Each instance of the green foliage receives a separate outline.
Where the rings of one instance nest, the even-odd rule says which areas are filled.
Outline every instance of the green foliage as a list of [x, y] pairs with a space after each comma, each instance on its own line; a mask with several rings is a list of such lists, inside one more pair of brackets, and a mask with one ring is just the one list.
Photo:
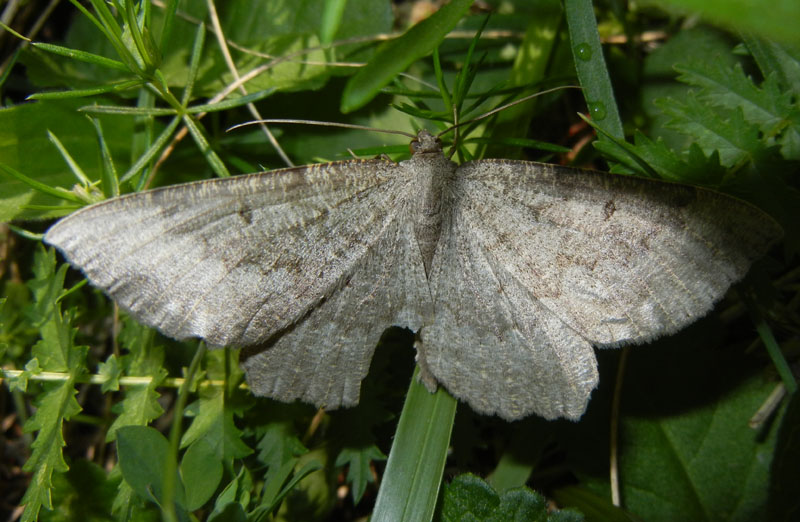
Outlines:
[[526, 487], [514, 488], [499, 494], [492, 489], [490, 485], [472, 474], [464, 474], [457, 477], [445, 487], [439, 519], [443, 522], [458, 521], [473, 521], [498, 522], [502, 521], [561, 522], [579, 522], [585, 519], [580, 514], [568, 511], [548, 512], [545, 498]]
[[34, 260], [34, 278], [29, 284], [33, 298], [29, 314], [30, 321], [39, 328], [41, 338], [32, 348], [32, 360], [37, 361], [37, 369], [67, 373], [69, 377], [58, 383], [45, 385], [36, 402], [37, 411], [25, 424], [24, 429], [26, 433], [38, 432], [31, 446], [32, 452], [23, 469], [32, 473], [31, 484], [22, 500], [25, 505], [22, 520], [36, 520], [41, 508], [53, 509], [51, 495], [54, 474], [66, 472], [69, 468], [63, 456], [62, 449], [66, 444], [62, 432], [64, 423], [82, 410], [76, 399], [75, 381], [83, 371], [87, 348], [74, 345], [75, 331], [62, 315], [57, 300], [62, 293], [66, 268], [63, 264], [56, 272], [55, 252], [38, 247]]
[[[746, 424], [780, 379], [792, 390], [790, 363], [796, 361], [796, 257], [800, 247], [798, 173], [800, 169], [800, 53], [784, 16], [740, 18], [732, 5], [698, 4], [707, 17], [737, 24], [733, 33], [699, 23], [689, 30], [674, 22], [683, 14], [653, 7], [609, 10], [587, 1], [491, 2], [492, 16], [468, 12], [471, 2], [454, 1], [417, 26], [411, 17], [395, 21], [389, 1], [306, 2], [237, 0], [217, 3], [213, 14], [206, 1], [130, 2], [71, 2], [71, 17], [48, 22], [58, 41], [36, 42], [18, 53], [19, 66], [0, 74], [5, 103], [0, 115], [0, 220], [30, 227], [0, 229], [0, 353], [13, 408], [24, 431], [26, 493], [4, 499], [4, 505], [24, 505], [23, 520], [351, 520], [371, 514], [373, 520], [582, 520], [572, 509], [547, 514], [545, 498], [579, 510], [589, 520], [792, 520], [797, 514], [798, 439], [796, 394], [756, 430]], [[753, 202], [773, 215], [787, 231], [783, 251], [765, 261], [714, 315], [678, 336], [632, 350], [624, 376], [616, 376], [621, 351], [601, 352], [601, 383], [581, 423], [546, 422], [533, 418], [511, 424], [477, 416], [442, 391], [430, 395], [413, 375], [413, 335], [390, 329], [382, 339], [356, 409], [328, 412], [256, 398], [243, 388], [237, 350], [198, 351], [197, 342], [176, 343], [138, 324], [33, 241], [51, 219], [119, 193], [269, 168], [346, 158], [349, 152], [407, 157], [407, 139], [361, 132], [286, 126], [272, 129], [279, 152], [256, 126], [225, 133], [230, 125], [262, 116], [341, 121], [407, 131], [465, 121], [526, 93], [570, 83], [582, 88], [555, 91], [448, 134], [460, 162], [483, 155], [520, 156], [530, 146], [530, 159], [566, 161], [565, 151], [579, 164], [711, 187]], [[607, 436], [617, 421], [621, 509], [611, 503]], [[620, 418], [611, 417], [615, 377], [622, 379]], [[667, 35], [652, 48], [638, 38], [653, 28]], [[591, 128], [574, 113], [586, 113], [601, 139], [584, 148]], [[409, 32], [386, 43], [378, 37], [395, 27], [411, 27]], [[773, 347], [767, 357], [752, 326]], [[225, 88], [252, 71], [240, 87]]]

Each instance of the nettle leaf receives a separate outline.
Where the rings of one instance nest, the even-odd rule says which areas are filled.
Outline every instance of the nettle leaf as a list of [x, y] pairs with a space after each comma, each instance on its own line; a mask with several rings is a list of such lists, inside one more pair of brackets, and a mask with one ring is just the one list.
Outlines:
[[291, 415], [294, 405], [286, 405], [273, 403], [274, 407], [264, 412], [264, 417], [270, 419], [269, 423], [257, 429], [257, 433], [260, 437], [256, 446], [258, 450], [257, 458], [269, 468], [270, 472], [278, 469], [288, 462], [308, 452], [308, 450], [298, 437], [294, 422], [295, 417]]
[[747, 123], [740, 108], [734, 108], [723, 113], [708, 104], [700, 102], [695, 93], [689, 92], [684, 101], [669, 98], [656, 100], [655, 103], [666, 115], [670, 116], [669, 126], [692, 137], [707, 156], [718, 150], [720, 163], [724, 166], [731, 167], [748, 160], [763, 157], [766, 153], [766, 148], [759, 136], [759, 128], [754, 124]]
[[702, 63], [694, 63], [676, 64], [675, 69], [680, 73], [677, 80], [701, 88], [700, 95], [710, 103], [727, 109], [741, 108], [747, 121], [757, 123], [766, 133], [779, 123], [792, 108], [790, 93], [781, 93], [774, 76], [768, 77], [759, 89], [750, 78], [745, 75], [740, 64], [736, 64], [733, 68], [711, 62]]
[[62, 293], [66, 264], [57, 271], [54, 251], [39, 247], [34, 256], [34, 278], [29, 285], [34, 297], [33, 305], [29, 312], [35, 324], [40, 325], [41, 339], [33, 348], [33, 356], [38, 360], [37, 365], [45, 370], [67, 373], [65, 380], [44, 385], [42, 394], [36, 400], [36, 413], [25, 423], [24, 430], [27, 434], [38, 430], [36, 438], [31, 445], [33, 452], [22, 469], [33, 473], [29, 486], [22, 500], [25, 507], [22, 517], [22, 521], [37, 520], [41, 506], [52, 509], [53, 474], [66, 472], [69, 468], [63, 457], [62, 448], [66, 445], [62, 431], [64, 422], [82, 410], [76, 399], [75, 379], [84, 371], [87, 348], [74, 346], [73, 341], [76, 332], [62, 316], [56, 300]]
[[[652, 140], [637, 130], [634, 135], [634, 145], [630, 147], [630, 151], [639, 157], [663, 179], [677, 182], [714, 187], [719, 186], [727, 171], [720, 165], [719, 156], [716, 152], [706, 157], [698, 145], [693, 144], [685, 155], [680, 155], [669, 147], [662, 139]], [[603, 153], [607, 149], [617, 149], [610, 151], [616, 155], [621, 156], [621, 151], [614, 145], [607, 145], [602, 142], [595, 142], [595, 147]], [[636, 162], [626, 161], [626, 166], [642, 174], [646, 174]]]
[[680, 73], [678, 80], [701, 88], [700, 97], [706, 103], [730, 110], [741, 110], [745, 120], [758, 126], [766, 138], [774, 138], [781, 146], [781, 153], [788, 159], [800, 159], [800, 107], [793, 97], [791, 91], [781, 91], [777, 74], [773, 73], [768, 75], [760, 86], [756, 86], [752, 79], [745, 75], [741, 65], [737, 64], [732, 68], [713, 62], [679, 64], [674, 67]]
[[148, 379], [142, 384], [123, 387], [124, 399], [115, 405], [112, 410], [117, 416], [106, 434], [106, 442], [115, 440], [117, 430], [123, 426], [136, 425], [144, 426], [165, 412], [158, 401], [159, 395], [157, 388], [169, 374], [163, 366], [164, 358], [163, 348], [154, 344], [155, 334], [153, 330], [137, 323], [129, 318], [125, 318], [120, 336], [120, 345], [130, 353], [120, 357], [120, 364], [124, 375], [130, 377], [142, 377]]
[[490, 521], [495, 522], [508, 521], [531, 522], [580, 521], [584, 520], [582, 515], [569, 511], [557, 511], [549, 514], [546, 500], [543, 496], [526, 487], [513, 488], [499, 495], [487, 482], [472, 474], [463, 474], [453, 479], [450, 483], [445, 485], [440, 510], [436, 519], [441, 522], [460, 521]]
[[352, 495], [354, 504], [358, 504], [366, 489], [367, 484], [374, 481], [371, 465], [373, 461], [386, 460], [386, 456], [380, 451], [378, 447], [373, 444], [368, 446], [359, 448], [343, 448], [337, 457], [335, 464], [337, 466], [348, 466], [346, 481], [351, 484], [352, 490]]

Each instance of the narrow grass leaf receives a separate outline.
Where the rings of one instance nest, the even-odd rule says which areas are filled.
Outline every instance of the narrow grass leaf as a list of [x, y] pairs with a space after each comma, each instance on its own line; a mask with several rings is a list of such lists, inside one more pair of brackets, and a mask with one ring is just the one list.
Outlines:
[[599, 38], [592, 0], [564, 0], [565, 11], [574, 61], [579, 81], [583, 89], [590, 117], [610, 136], [620, 139], [624, 137], [623, 129]]
[[119, 70], [125, 72], [130, 72], [130, 69], [122, 62], [92, 53], [48, 43], [34, 42], [30, 44], [37, 48], [59, 55], [104, 67]]
[[395, 435], [394, 440], [371, 520], [375, 522], [428, 521], [433, 517], [440, 486], [456, 409], [457, 401], [441, 387], [432, 395], [419, 380], [417, 368], [412, 379]]

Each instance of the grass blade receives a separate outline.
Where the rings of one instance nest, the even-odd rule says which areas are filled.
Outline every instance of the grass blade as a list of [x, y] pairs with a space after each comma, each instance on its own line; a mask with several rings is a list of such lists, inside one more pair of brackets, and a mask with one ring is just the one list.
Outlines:
[[433, 516], [440, 486], [456, 410], [457, 401], [442, 388], [432, 395], [418, 379], [419, 368], [414, 374], [399, 422], [383, 479], [371, 518], [372, 522], [430, 521]]

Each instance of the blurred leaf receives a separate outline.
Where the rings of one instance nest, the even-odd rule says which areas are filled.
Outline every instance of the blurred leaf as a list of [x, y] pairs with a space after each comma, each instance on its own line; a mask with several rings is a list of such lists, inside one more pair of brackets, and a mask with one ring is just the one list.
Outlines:
[[774, 74], [778, 79], [781, 89], [789, 90], [795, 94], [800, 94], [800, 46], [787, 46], [773, 41], [762, 39], [746, 33], [742, 35], [744, 43], [761, 69], [763, 77], [767, 78]]
[[[753, 373], [752, 365], [729, 350], [714, 349], [715, 330], [709, 326], [700, 325], [660, 343], [660, 349], [650, 348], [650, 353], [631, 352], [625, 377], [624, 415], [620, 429], [620, 453], [619, 470], [625, 507], [647, 521], [674, 520], [747, 521], [762, 520], [766, 503], [770, 464], [774, 447], [776, 426], [762, 433], [749, 427], [748, 420], [772, 390], [774, 384]], [[655, 409], [662, 412], [658, 417], [648, 413]]]
[[800, 515], [800, 498], [797, 493], [797, 486], [800, 482], [800, 429], [800, 394], [796, 393], [788, 397], [788, 403], [778, 432], [776, 445], [769, 476], [769, 501], [766, 519], [776, 522], [796, 520]]
[[663, 0], [656, 3], [662, 8], [669, 6], [684, 13], [694, 13], [725, 26], [754, 33], [777, 40], [799, 43], [800, 39], [792, 24], [787, 21], [800, 19], [800, 4], [792, 1], [784, 1], [771, 3], [768, 9], [764, 9], [764, 4], [758, 0], [707, 0], [700, 2], [693, 0]]
[[[96, 180], [100, 178], [101, 165], [97, 140], [91, 123], [76, 110], [86, 102], [81, 100], [63, 101], [42, 101], [13, 106], [0, 111], [0, 160], [4, 164], [35, 176], [36, 180], [53, 187], [71, 187], [76, 181], [58, 150], [49, 140], [48, 130], [59, 137], [65, 147], [90, 178]], [[65, 212], [25, 209], [24, 205], [63, 205], [62, 201], [46, 196], [15, 180], [0, 175], [0, 221], [18, 219], [51, 217]], [[125, 158], [134, 121], [128, 119], [103, 117], [106, 142], [114, 158]]]
[[115, 519], [111, 515], [111, 504], [118, 481], [108, 477], [106, 471], [98, 465], [91, 461], [82, 459], [76, 459], [71, 464], [68, 472], [54, 476], [53, 505], [58, 506], [58, 510], [53, 512], [45, 511], [41, 512], [39, 520], [46, 522], [78, 521], [93, 522], [105, 521], [111, 522]]
[[401, 36], [383, 45], [369, 63], [348, 81], [343, 94], [340, 108], [343, 113], [352, 112], [368, 103], [380, 90], [415, 61], [429, 54], [455, 26], [469, 8], [474, 0], [452, 0], [426, 19], [414, 26]]

